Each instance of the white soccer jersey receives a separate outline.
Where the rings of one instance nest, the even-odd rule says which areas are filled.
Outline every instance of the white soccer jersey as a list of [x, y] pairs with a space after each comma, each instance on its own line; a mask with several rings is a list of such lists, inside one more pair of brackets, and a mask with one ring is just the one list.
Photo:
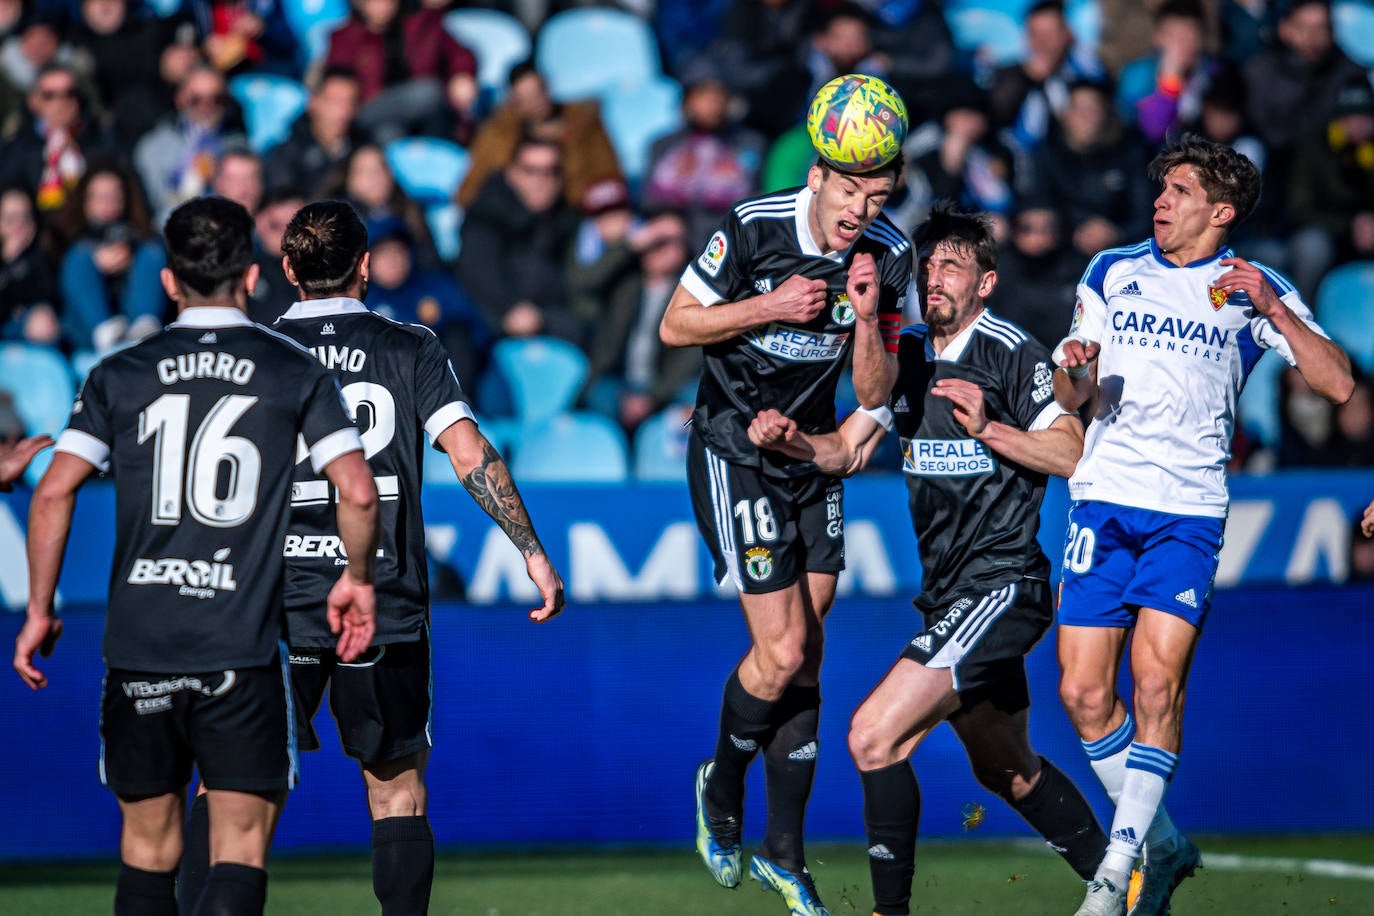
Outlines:
[[[1294, 365], [1291, 347], [1270, 321], [1257, 313], [1245, 292], [1226, 294], [1212, 285], [1230, 270], [1217, 262], [1235, 255], [1228, 246], [1211, 257], [1180, 267], [1164, 259], [1153, 239], [1134, 246], [1104, 250], [1093, 259], [1079, 284], [1071, 334], [1102, 345], [1096, 366], [1102, 401], [1087, 431], [1084, 453], [1068, 485], [1073, 499], [1107, 502], [1175, 514], [1225, 517], [1228, 504], [1226, 463], [1229, 458], [1237, 398], [1248, 375], [1265, 349], [1273, 349]], [[1254, 262], [1283, 301], [1313, 330], [1325, 336], [1290, 281], [1270, 268]]]

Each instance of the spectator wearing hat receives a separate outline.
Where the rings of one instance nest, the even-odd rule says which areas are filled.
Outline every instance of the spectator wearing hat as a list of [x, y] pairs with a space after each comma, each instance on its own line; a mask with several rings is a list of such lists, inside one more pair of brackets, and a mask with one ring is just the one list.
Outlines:
[[506, 98], [478, 129], [471, 144], [469, 169], [457, 193], [458, 204], [465, 208], [471, 207], [491, 175], [508, 167], [522, 138], [531, 137], [556, 143], [561, 149], [563, 194], [568, 207], [576, 208], [588, 187], [603, 178], [623, 178], [615, 151], [600, 116], [598, 103], [594, 99], [555, 103], [549, 94], [546, 82], [530, 60], [516, 65], [511, 70]]
[[1329, 120], [1299, 148], [1288, 191], [1288, 209], [1297, 228], [1290, 237], [1290, 273], [1308, 301], [1315, 301], [1315, 289], [1322, 275], [1335, 262], [1357, 258], [1374, 258], [1374, 90], [1363, 76], [1338, 90]]
[[578, 214], [563, 201], [563, 146], [555, 140], [526, 137], [518, 142], [510, 165], [490, 176], [466, 213], [461, 233], [461, 249], [456, 269], [458, 279], [476, 301], [490, 324], [502, 336], [522, 337], [549, 334], [581, 343], [581, 327], [569, 309], [564, 270], [578, 225]]
[[486, 364], [493, 339], [490, 328], [478, 307], [460, 285], [444, 271], [418, 266], [414, 249], [415, 240], [404, 221], [391, 216], [368, 226], [369, 247], [371, 254], [369, 284], [365, 302], [377, 312], [398, 321], [424, 325], [432, 330], [448, 350], [460, 381], [466, 390], [472, 391]]
[[293, 124], [289, 136], [268, 153], [266, 170], [269, 189], [299, 189], [309, 194], [317, 191], [333, 171], [343, 165], [353, 150], [369, 142], [367, 132], [355, 122], [359, 107], [360, 90], [356, 75], [347, 68], [328, 68], [321, 73], [312, 90], [305, 110]]
[[720, 74], [711, 63], [701, 59], [692, 65], [683, 75], [684, 89], [682, 100], [683, 126], [656, 141], [651, 147], [641, 196], [645, 209], [677, 209], [687, 216], [689, 238], [704, 241], [737, 201], [756, 194], [767, 140], [756, 131], [740, 125], [730, 116], [730, 91]]

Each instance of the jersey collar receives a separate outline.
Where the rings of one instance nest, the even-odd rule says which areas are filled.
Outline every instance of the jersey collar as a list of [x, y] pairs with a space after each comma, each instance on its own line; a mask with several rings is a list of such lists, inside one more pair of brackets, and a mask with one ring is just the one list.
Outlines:
[[278, 320], [304, 319], [346, 314], [368, 313], [368, 308], [360, 301], [350, 297], [333, 297], [300, 301], [292, 305]]
[[945, 345], [944, 350], [937, 354], [934, 349], [931, 336], [928, 334], [925, 340], [925, 350], [927, 359], [931, 361], [958, 362], [969, 344], [977, 328], [984, 320], [987, 313], [985, 308], [974, 320]]
[[[1230, 246], [1223, 246], [1221, 249], [1209, 256], [1195, 260], [1183, 266], [1189, 268], [1201, 266], [1223, 258], [1235, 256]], [[1152, 237], [1149, 241], [1150, 250], [1157, 262], [1168, 268], [1176, 268], [1180, 266], [1168, 260], [1161, 251], [1156, 240]]]
[[235, 326], [247, 326], [253, 323], [244, 312], [236, 308], [221, 306], [189, 307], [181, 311], [177, 319], [169, 327], [213, 328]]
[[795, 228], [798, 245], [803, 254], [812, 257], [824, 258], [837, 263], [843, 263], [849, 249], [824, 253], [815, 242], [808, 223], [810, 210], [814, 196], [809, 186], [802, 186], [797, 195], [794, 216]]

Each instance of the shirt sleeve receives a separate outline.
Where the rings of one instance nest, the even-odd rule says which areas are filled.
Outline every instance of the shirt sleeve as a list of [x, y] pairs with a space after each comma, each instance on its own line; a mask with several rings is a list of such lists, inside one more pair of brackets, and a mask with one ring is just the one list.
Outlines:
[[742, 300], [752, 293], [749, 267], [752, 256], [752, 237], [741, 222], [737, 213], [731, 210], [722, 226], [713, 233], [702, 252], [685, 268], [680, 280], [683, 287], [705, 306]]
[[1096, 256], [1086, 270], [1076, 289], [1076, 302], [1068, 334], [1083, 340], [1101, 343], [1105, 330], [1107, 307], [1105, 299], [1106, 273], [1113, 262], [1105, 257], [1106, 251]]
[[319, 473], [338, 457], [351, 451], [362, 451], [363, 447], [359, 433], [348, 411], [337, 380], [313, 359], [305, 385], [307, 392], [302, 411], [301, 434], [307, 446], [314, 472]]
[[437, 439], [452, 424], [464, 419], [475, 420], [475, 415], [468, 404], [448, 355], [432, 331], [424, 327], [417, 358], [415, 382], [418, 413], [433, 447], [438, 448]]
[[903, 315], [909, 301], [913, 300], [915, 290], [912, 263], [912, 253], [910, 244], [903, 235], [899, 243], [889, 246], [890, 257], [884, 259], [883, 274], [881, 280], [878, 313], [879, 328], [887, 351], [894, 354], [898, 352], [898, 343], [903, 321]]
[[1007, 403], [1011, 422], [1022, 430], [1030, 432], [1046, 429], [1060, 416], [1066, 413], [1053, 398], [1053, 373], [1048, 352], [1038, 341], [1029, 338], [1017, 347], [1007, 365], [1007, 376], [1004, 380]]
[[[1247, 329], [1250, 337], [1260, 348], [1273, 350], [1282, 356], [1289, 365], [1296, 367], [1296, 360], [1289, 343], [1268, 318], [1253, 310]], [[1321, 337], [1330, 337], [1320, 326], [1296, 290], [1289, 287], [1286, 292], [1275, 283], [1275, 291], [1279, 294], [1282, 301], [1294, 312], [1295, 316]], [[1246, 362], [1252, 365], [1259, 355], [1258, 351]], [[1245, 348], [1244, 331], [1240, 342]]]
[[54, 450], [67, 452], [85, 460], [102, 472], [110, 471], [110, 455], [113, 442], [113, 424], [105, 394], [105, 372], [98, 364], [89, 374], [73, 406], [67, 428], [59, 435]]

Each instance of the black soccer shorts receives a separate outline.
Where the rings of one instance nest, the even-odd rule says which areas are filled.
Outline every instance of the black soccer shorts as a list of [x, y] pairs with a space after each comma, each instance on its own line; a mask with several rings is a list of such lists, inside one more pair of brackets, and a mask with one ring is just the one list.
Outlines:
[[820, 474], [794, 479], [772, 478], [753, 468], [734, 465], [714, 454], [694, 431], [688, 445], [688, 481], [698, 527], [713, 556], [716, 581], [731, 580], [743, 593], [760, 594], [781, 590], [797, 582], [804, 572], [839, 573], [845, 567], [843, 529], [843, 483], [837, 478]]
[[1024, 578], [987, 593], [966, 594], [953, 599], [932, 610], [922, 610], [926, 628], [910, 640], [900, 655], [930, 668], [951, 668], [954, 685], [965, 709], [988, 699], [1002, 712], [1013, 713], [1029, 708], [1030, 702], [1024, 659], [1054, 621], [1051, 591], [1047, 582]]
[[102, 782], [121, 797], [158, 795], [179, 791], [189, 784], [193, 763], [207, 789], [252, 792], [278, 792], [294, 787], [297, 775], [293, 717], [284, 664], [207, 673], [175, 675], [108, 669], [102, 688], [100, 734], [102, 741], [100, 763]]
[[299, 746], [307, 752], [321, 747], [312, 722], [328, 688], [330, 710], [336, 722], [345, 754], [364, 763], [380, 763], [401, 758], [432, 747], [432, 674], [429, 636], [426, 628], [418, 641], [374, 645], [355, 662], [342, 663], [332, 649], [294, 648], [290, 651], [291, 682], [295, 701]]

